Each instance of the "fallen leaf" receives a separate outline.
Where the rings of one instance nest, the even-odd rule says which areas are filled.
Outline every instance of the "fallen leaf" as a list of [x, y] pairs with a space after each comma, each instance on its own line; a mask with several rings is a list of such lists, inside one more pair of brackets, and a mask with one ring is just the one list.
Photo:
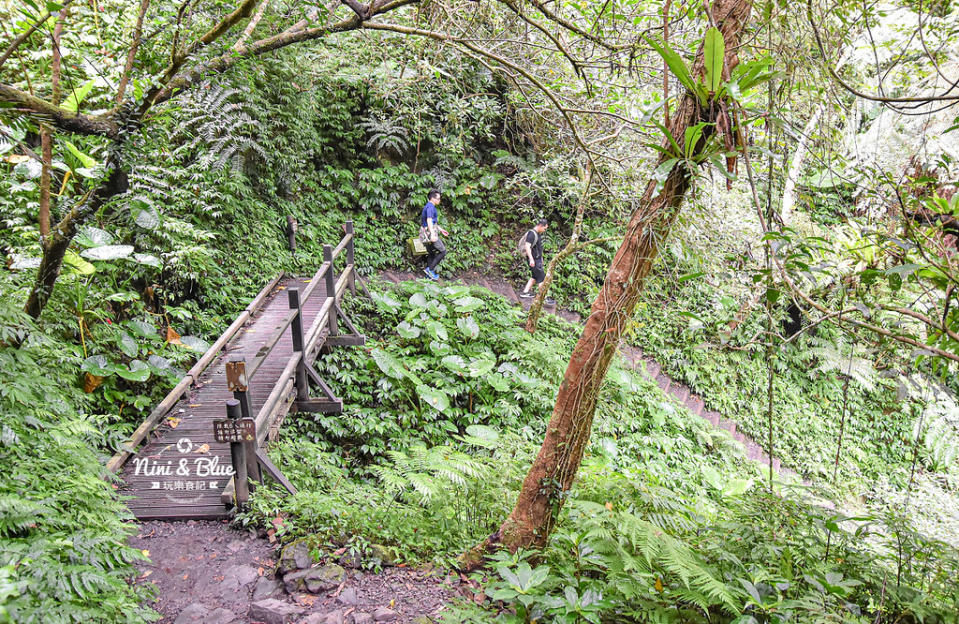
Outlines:
[[170, 344], [181, 345], [184, 343], [180, 340], [181, 336], [169, 325], [166, 332], [166, 342]]
[[312, 607], [317, 598], [318, 597], [310, 595], [302, 594], [298, 594], [296, 597], [296, 601], [300, 604], [307, 607]]
[[184, 580], [187, 580], [189, 576], [189, 573], [187, 573], [182, 576], [183, 581]]
[[613, 507], [613, 505], [611, 502], [607, 502], [606, 501], [605, 506], [607, 510], [612, 511]]
[[193, 404], [189, 404], [189, 407], [193, 408], [202, 406], [202, 403], [197, 403]]
[[654, 589], [658, 592], [663, 592], [664, 588], [663, 584], [660, 578], [657, 578], [654, 585]]
[[149, 571], [145, 571], [142, 575], [141, 573], [140, 577], [139, 577], [141, 580], [146, 578], [152, 574], [154, 572], [147, 570]]
[[206, 453], [210, 450], [210, 446], [208, 443], [204, 443], [204, 444], [199, 447], [198, 446], [197, 452], [200, 453]]
[[149, 557], [150, 555], [150, 551], [147, 549], [142, 549], [141, 552], [144, 555], [142, 556]]
[[180, 419], [175, 417], [170, 417], [167, 421], [171, 429], [176, 429], [180, 422]]
[[29, 161], [30, 157], [27, 155], [16, 154], [12, 154], [4, 158], [4, 162], [5, 161], [11, 164], [18, 164]]

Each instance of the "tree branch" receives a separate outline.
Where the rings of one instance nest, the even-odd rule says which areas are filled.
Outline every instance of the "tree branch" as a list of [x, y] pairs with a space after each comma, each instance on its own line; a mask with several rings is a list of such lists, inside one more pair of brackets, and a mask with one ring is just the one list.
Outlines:
[[270, 2], [269, 0], [262, 0], [256, 12], [253, 17], [247, 25], [240, 37], [232, 48], [234, 51], [238, 51], [249, 38], [261, 20]]
[[35, 117], [63, 130], [79, 134], [109, 137], [115, 137], [117, 130], [116, 124], [110, 117], [93, 117], [69, 111], [44, 100], [21, 91], [7, 84], [0, 84], [0, 102], [5, 102], [13, 104], [31, 114]]
[[[0, 56], [0, 66], [2, 66], [19, 46], [35, 32], [42, 25], [54, 14], [49, 11], [42, 16], [23, 33], [14, 39], [11, 43]], [[74, 0], [64, 0], [60, 9], [66, 9]]]
[[129, 81], [136, 55], [141, 41], [143, 21], [151, 0], [141, 0], [139, 11], [133, 35], [133, 39], [129, 50], [124, 68], [119, 83], [115, 102], [118, 106], [122, 104], [126, 88]]

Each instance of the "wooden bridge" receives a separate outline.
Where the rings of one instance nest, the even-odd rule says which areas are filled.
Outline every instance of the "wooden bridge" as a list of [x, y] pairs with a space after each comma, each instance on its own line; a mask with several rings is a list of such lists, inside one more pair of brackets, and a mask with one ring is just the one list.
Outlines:
[[[233, 478], [235, 466], [256, 483], [265, 473], [293, 490], [259, 447], [275, 437], [284, 417], [291, 411], [339, 412], [343, 404], [311, 367], [318, 354], [336, 346], [361, 345], [366, 341], [339, 306], [347, 289], [355, 293], [357, 278], [354, 263], [354, 236], [352, 222], [344, 224], [345, 235], [336, 247], [324, 246], [324, 261], [310, 280], [280, 274], [264, 288], [155, 409], [107, 464], [109, 470], [122, 476], [121, 494], [133, 497], [127, 502], [137, 519], [221, 518], [227, 515], [237, 499], [245, 500], [247, 478]], [[243, 443], [218, 442], [229, 428], [239, 432], [242, 424], [247, 434]], [[310, 397], [310, 382], [320, 395]], [[226, 421], [229, 403], [234, 421]], [[219, 436], [214, 436], [214, 421], [218, 421]], [[335, 271], [338, 258], [343, 270]]]

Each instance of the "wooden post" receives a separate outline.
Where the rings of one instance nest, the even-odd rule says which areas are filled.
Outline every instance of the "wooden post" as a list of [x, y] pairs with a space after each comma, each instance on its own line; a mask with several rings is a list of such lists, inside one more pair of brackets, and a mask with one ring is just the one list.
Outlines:
[[295, 254], [296, 248], [296, 233], [298, 229], [298, 224], [296, 220], [292, 215], [287, 215], [287, 226], [288, 244], [290, 251]]
[[[335, 299], [336, 293], [336, 281], [333, 263], [332, 246], [327, 244], [323, 246], [324, 257], [324, 261], [329, 263], [329, 269], [326, 274], [326, 295]], [[328, 336], [334, 336], [338, 335], [337, 324], [337, 316], [335, 306], [331, 306], [328, 317]]]
[[355, 274], [355, 270], [354, 266], [355, 262], [354, 229], [353, 220], [348, 220], [344, 225], [344, 229], [347, 235], [351, 237], [347, 246], [347, 261], [346, 259], [347, 268], [350, 272], [349, 281], [349, 287], [352, 294], [356, 295]]
[[302, 353], [304, 345], [304, 339], [302, 323], [302, 310], [298, 288], [290, 288], [288, 290], [289, 308], [297, 310], [297, 314], [293, 319], [291, 325], [292, 343], [294, 352], [301, 352], [301, 358], [296, 368], [295, 377], [295, 386], [297, 390], [297, 400], [305, 400], [309, 398], [309, 393], [306, 358]]
[[[241, 442], [230, 442], [231, 455], [231, 459], [234, 471], [234, 478], [235, 500], [238, 508], [249, 500], [249, 492], [247, 458], [245, 445]], [[226, 401], [227, 417], [234, 421], [238, 421], [242, 415], [239, 401], [235, 399], [230, 399]]]
[[[234, 398], [238, 403], [240, 412], [242, 418], [252, 418], [245, 358], [238, 356], [232, 356], [226, 365], [226, 372], [228, 388], [233, 392]], [[247, 462], [248, 476], [258, 483], [261, 479], [258, 463], [254, 462]], [[256, 444], [253, 442], [244, 444], [247, 456], [253, 457], [256, 449]]]

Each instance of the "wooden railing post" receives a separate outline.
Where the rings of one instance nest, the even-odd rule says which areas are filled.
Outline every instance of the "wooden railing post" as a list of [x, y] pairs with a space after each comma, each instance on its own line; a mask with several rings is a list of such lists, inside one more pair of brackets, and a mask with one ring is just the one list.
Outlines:
[[[248, 501], [249, 495], [248, 472], [246, 448], [244, 442], [230, 442], [231, 460], [234, 471], [234, 484], [235, 500], [238, 507]], [[237, 399], [228, 399], [226, 403], [227, 417], [235, 422], [241, 418], [242, 414], [240, 403]], [[255, 464], [255, 454], [253, 460]]]
[[302, 352], [304, 348], [304, 339], [302, 321], [302, 308], [298, 288], [290, 288], [288, 292], [289, 308], [298, 310], [291, 323], [292, 344], [294, 352], [301, 352], [301, 358], [296, 368], [295, 377], [295, 386], [297, 390], [297, 400], [305, 400], [309, 398], [309, 394], [306, 357]]
[[[238, 403], [242, 419], [252, 418], [249, 391], [249, 383], [246, 371], [246, 359], [241, 356], [232, 356], [226, 365], [226, 373], [228, 389], [232, 391], [235, 399]], [[246, 464], [249, 477], [258, 482], [261, 478], [258, 464], [254, 461]], [[248, 455], [253, 456], [256, 448], [255, 443], [246, 443], [245, 445]]]
[[[333, 298], [335, 303], [336, 291], [336, 281], [334, 269], [334, 261], [332, 251], [332, 246], [327, 244], [323, 246], [324, 261], [329, 263], [329, 269], [326, 273], [326, 295]], [[334, 336], [338, 335], [336, 305], [330, 306], [328, 318], [328, 336]]]
[[349, 281], [349, 287], [352, 294], [356, 295], [355, 274], [354, 262], [355, 264], [354, 226], [352, 220], [348, 220], [344, 225], [344, 229], [346, 233], [350, 238], [346, 249], [347, 257], [346, 263], [347, 268], [350, 272]]

